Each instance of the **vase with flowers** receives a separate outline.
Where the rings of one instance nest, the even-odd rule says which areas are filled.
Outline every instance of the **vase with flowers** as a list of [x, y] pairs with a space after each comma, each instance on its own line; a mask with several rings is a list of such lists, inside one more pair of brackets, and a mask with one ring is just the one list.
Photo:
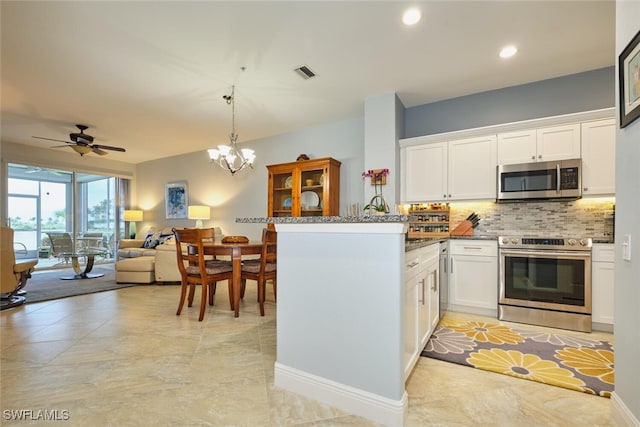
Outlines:
[[367, 205], [364, 206], [363, 210], [369, 212], [370, 215], [383, 215], [389, 213], [389, 207], [382, 194], [382, 185], [386, 185], [386, 178], [389, 173], [389, 169], [385, 169], [367, 170], [362, 173], [362, 180], [364, 181], [369, 177], [374, 188], [375, 194]]

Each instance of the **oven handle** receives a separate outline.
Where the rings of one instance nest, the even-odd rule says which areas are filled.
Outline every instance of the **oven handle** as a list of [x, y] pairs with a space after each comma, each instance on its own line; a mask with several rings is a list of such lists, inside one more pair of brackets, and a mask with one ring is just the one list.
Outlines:
[[538, 251], [527, 249], [500, 249], [499, 251], [501, 256], [527, 256], [539, 258], [561, 258], [584, 259], [591, 259], [591, 251], [560, 251], [556, 250], [552, 251]]

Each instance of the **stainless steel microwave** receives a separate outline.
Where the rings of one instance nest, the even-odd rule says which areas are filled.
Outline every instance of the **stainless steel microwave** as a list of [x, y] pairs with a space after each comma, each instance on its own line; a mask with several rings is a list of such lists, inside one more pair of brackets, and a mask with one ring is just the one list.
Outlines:
[[508, 200], [580, 198], [582, 194], [581, 175], [581, 159], [564, 160], [506, 165], [499, 165], [497, 169], [497, 199], [501, 201]]

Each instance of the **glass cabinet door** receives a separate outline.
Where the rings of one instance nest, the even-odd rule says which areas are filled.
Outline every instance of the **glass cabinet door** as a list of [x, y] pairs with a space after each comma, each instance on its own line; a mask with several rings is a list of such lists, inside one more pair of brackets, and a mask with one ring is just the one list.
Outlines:
[[300, 177], [300, 186], [301, 190], [300, 197], [300, 202], [301, 216], [323, 216], [324, 185], [324, 168], [314, 168], [301, 170]]
[[291, 172], [279, 173], [273, 175], [273, 216], [282, 217], [288, 217], [292, 216], [293, 202], [293, 176]]

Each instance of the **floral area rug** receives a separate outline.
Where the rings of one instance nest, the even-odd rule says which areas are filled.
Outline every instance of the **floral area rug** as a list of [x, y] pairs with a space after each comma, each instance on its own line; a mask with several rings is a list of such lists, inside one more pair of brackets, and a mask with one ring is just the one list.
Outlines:
[[614, 388], [614, 356], [612, 343], [581, 337], [555, 334], [481, 322], [458, 320], [444, 317], [440, 322], [422, 353], [423, 356], [561, 387], [605, 397], [609, 397]]

